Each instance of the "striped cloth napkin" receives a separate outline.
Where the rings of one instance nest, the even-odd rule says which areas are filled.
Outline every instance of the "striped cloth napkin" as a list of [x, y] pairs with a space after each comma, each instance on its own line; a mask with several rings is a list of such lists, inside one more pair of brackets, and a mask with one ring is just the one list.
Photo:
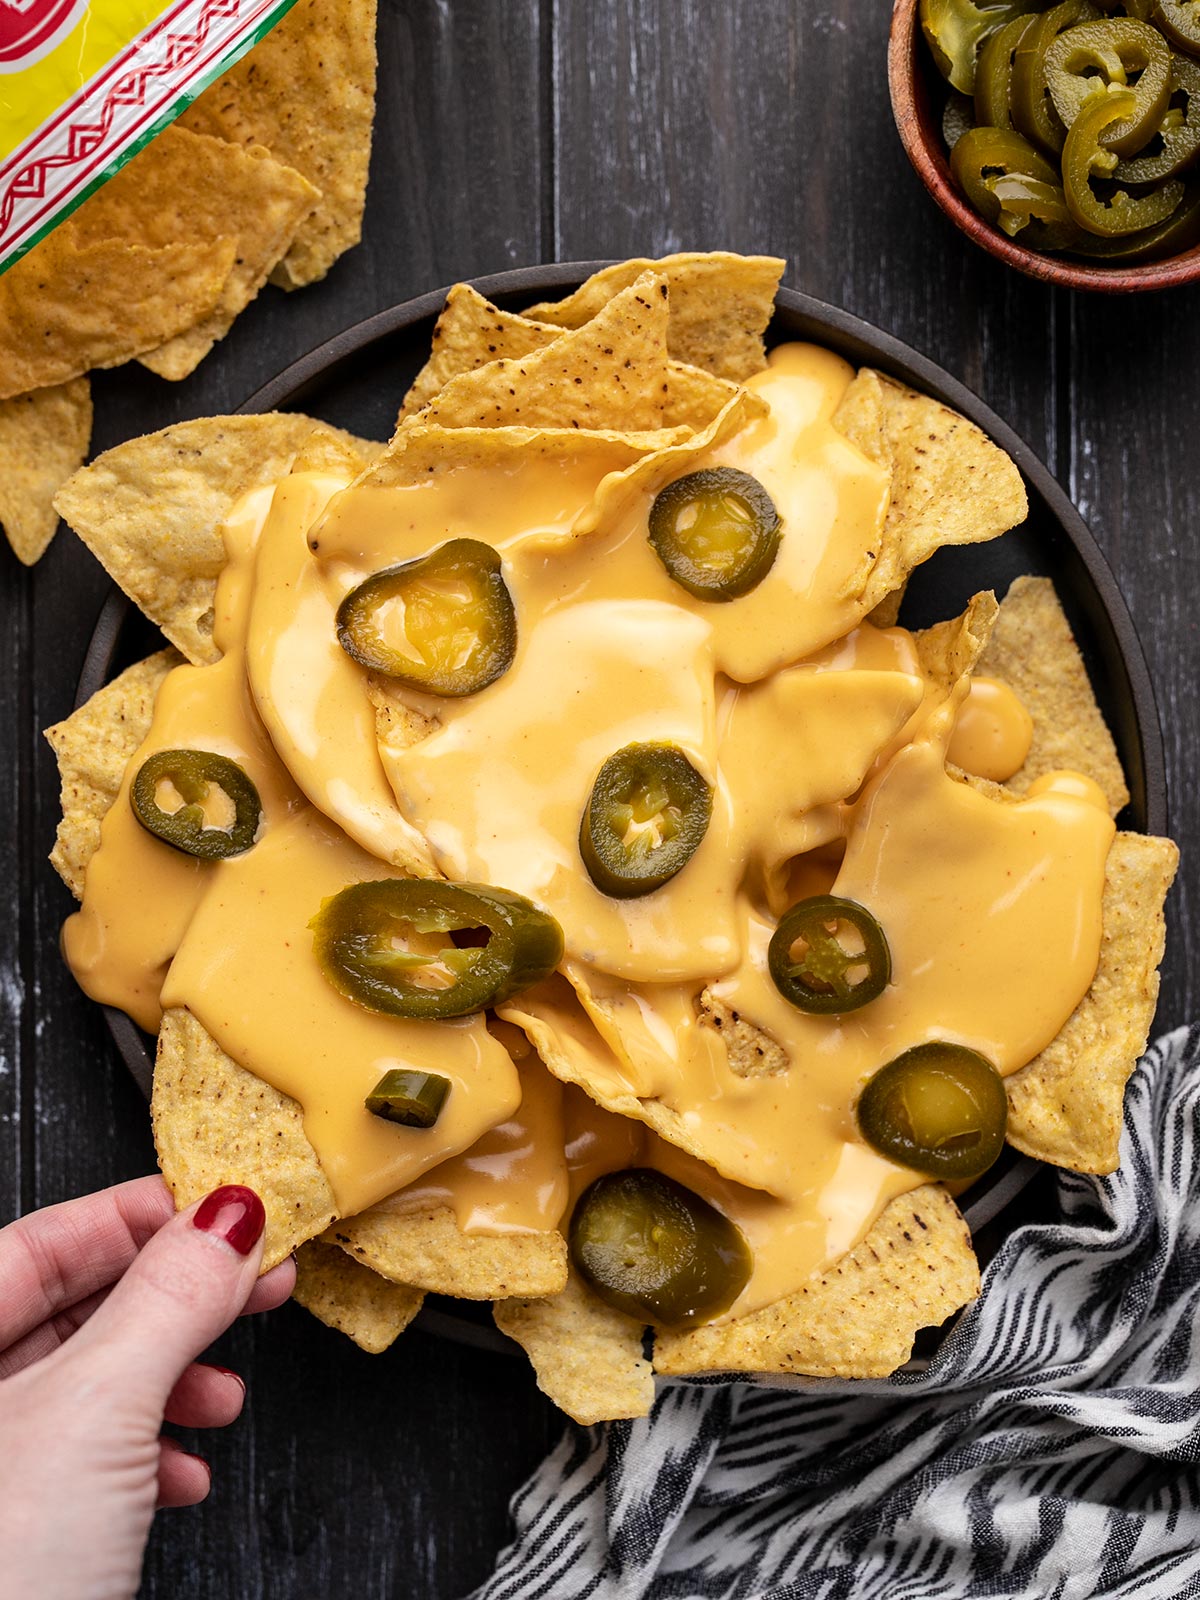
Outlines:
[[474, 1600], [954, 1600], [985, 1595], [1011, 1600], [1089, 1600], [1103, 1596], [1172, 1600], [1200, 1593], [1200, 1036], [1200, 1027], [1170, 1033], [1149, 1050], [1128, 1088], [1120, 1171], [1108, 1178], [1058, 1174], [1058, 1221], [1023, 1227], [1011, 1234], [985, 1272], [983, 1298], [964, 1314], [925, 1371], [852, 1386], [828, 1380], [785, 1391], [748, 1384], [662, 1384], [651, 1417], [598, 1429], [573, 1429], [514, 1499], [515, 1540]]

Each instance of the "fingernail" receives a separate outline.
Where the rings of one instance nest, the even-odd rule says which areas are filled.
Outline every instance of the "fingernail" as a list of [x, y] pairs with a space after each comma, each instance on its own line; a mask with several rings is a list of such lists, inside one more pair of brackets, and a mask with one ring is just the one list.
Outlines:
[[244, 1379], [235, 1371], [217, 1363], [206, 1363], [202, 1362], [196, 1364], [223, 1376], [234, 1379], [245, 1394], [247, 1386]]
[[226, 1185], [213, 1190], [203, 1201], [194, 1215], [193, 1223], [196, 1228], [219, 1237], [242, 1256], [247, 1256], [261, 1237], [265, 1226], [265, 1211], [260, 1197], [250, 1188], [239, 1185]]

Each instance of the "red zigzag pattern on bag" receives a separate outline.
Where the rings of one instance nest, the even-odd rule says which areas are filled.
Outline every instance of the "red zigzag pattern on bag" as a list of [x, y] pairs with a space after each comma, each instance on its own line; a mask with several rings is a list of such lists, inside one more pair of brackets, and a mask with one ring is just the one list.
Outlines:
[[243, 0], [207, 0], [191, 33], [169, 36], [162, 60], [152, 65], [140, 67], [119, 78], [107, 95], [99, 121], [78, 123], [68, 129], [66, 150], [58, 155], [34, 159], [15, 173], [0, 197], [0, 240], [7, 228], [19, 200], [43, 197], [49, 176], [56, 169], [74, 166], [89, 159], [107, 138], [118, 110], [123, 107], [142, 105], [158, 78], [188, 65], [205, 45], [214, 22], [237, 14]]

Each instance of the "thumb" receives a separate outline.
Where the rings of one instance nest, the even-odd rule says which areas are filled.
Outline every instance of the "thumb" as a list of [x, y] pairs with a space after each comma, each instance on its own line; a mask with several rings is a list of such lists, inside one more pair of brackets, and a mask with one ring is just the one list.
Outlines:
[[252, 1189], [237, 1185], [222, 1186], [165, 1224], [147, 1243], [106, 1300], [63, 1349], [71, 1364], [85, 1363], [90, 1377], [105, 1386], [111, 1376], [125, 1400], [161, 1411], [185, 1368], [237, 1318], [254, 1288], [261, 1262], [265, 1212], [261, 1199]]

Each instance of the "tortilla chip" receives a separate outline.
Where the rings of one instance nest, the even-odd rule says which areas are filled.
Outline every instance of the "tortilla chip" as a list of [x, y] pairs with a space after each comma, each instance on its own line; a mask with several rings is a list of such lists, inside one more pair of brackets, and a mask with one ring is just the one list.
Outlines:
[[579, 328], [598, 315], [609, 302], [647, 270], [666, 277], [670, 292], [669, 353], [674, 359], [737, 383], [765, 366], [763, 335], [773, 313], [775, 292], [786, 262], [772, 257], [745, 257], [725, 252], [687, 252], [652, 261], [642, 258], [616, 264], [600, 271], [562, 301], [540, 303], [526, 309], [526, 318], [566, 328]]
[[915, 633], [914, 640], [923, 672], [948, 694], [965, 676], [976, 670], [994, 627], [1000, 610], [992, 590], [974, 595], [962, 615]]
[[181, 423], [115, 447], [72, 476], [55, 497], [55, 507], [120, 586], [193, 664], [206, 664], [220, 658], [212, 637], [212, 614], [217, 578], [227, 559], [220, 527], [237, 500], [247, 491], [276, 482], [316, 431], [332, 435], [358, 451], [364, 448], [351, 435], [299, 414], [272, 414], [207, 418]]
[[93, 369], [120, 365], [166, 342], [213, 311], [234, 265], [238, 245], [232, 236], [153, 248], [116, 239], [80, 245], [66, 222], [0, 277], [0, 399], [68, 381]]
[[890, 469], [893, 463], [892, 453], [887, 439], [882, 376], [872, 369], [864, 368], [858, 371], [844, 392], [832, 417], [832, 424], [873, 463]]
[[[457, 284], [448, 293], [446, 305], [434, 328], [431, 356], [407, 393], [397, 422], [415, 414], [432, 401], [453, 378], [500, 358], [520, 359], [546, 347], [562, 335], [562, 330], [495, 307], [468, 284]], [[668, 389], [663, 412], [663, 426], [706, 427], [733, 395], [734, 386], [696, 367], [674, 361], [668, 362]]]
[[611, 430], [578, 430], [567, 427], [453, 427], [427, 422], [425, 412], [398, 430], [353, 488], [389, 488], [417, 483], [438, 472], [502, 471], [532, 462], [548, 466], [559, 464], [573, 472], [591, 465], [598, 483], [610, 472], [622, 471], [652, 453], [684, 441], [688, 434], [682, 429], [657, 429], [626, 432]]
[[497, 1327], [524, 1348], [533, 1365], [539, 1389], [578, 1423], [585, 1425], [647, 1415], [653, 1405], [655, 1388], [652, 1368], [643, 1356], [643, 1326], [602, 1303], [572, 1273], [563, 1292], [550, 1298], [504, 1300], [493, 1308]]
[[887, 1377], [909, 1358], [917, 1331], [940, 1323], [980, 1294], [979, 1270], [966, 1224], [950, 1196], [940, 1185], [926, 1184], [891, 1201], [856, 1248], [794, 1294], [746, 1316], [684, 1332], [656, 1334], [653, 1366], [660, 1373], [744, 1372], [789, 1373], [842, 1378]]
[[898, 587], [893, 590], [870, 611], [865, 620], [875, 627], [883, 629], [897, 625], [908, 581], [907, 577]]
[[127, 764], [150, 730], [156, 694], [164, 678], [183, 658], [169, 648], [133, 665], [101, 689], [63, 721], [46, 730], [45, 736], [55, 751], [60, 775], [62, 815], [49, 861], [77, 900], [82, 900], [87, 867], [99, 844], [101, 822], [118, 794]]
[[262, 147], [246, 149], [175, 126], [168, 127], [74, 213], [66, 225], [78, 244], [98, 244], [111, 239], [153, 247], [230, 237], [236, 241], [236, 257], [215, 306], [203, 318], [139, 360], [159, 375], [176, 381], [188, 375], [256, 294], [320, 195], [297, 171], [280, 164]]
[[160, 246], [182, 241], [230, 236], [236, 240], [236, 257], [215, 307], [204, 318], [138, 360], [157, 375], [176, 382], [189, 375], [257, 294], [320, 195], [300, 173], [278, 161], [260, 146], [244, 148], [173, 126], [163, 132], [74, 214], [69, 226], [88, 243], [113, 238]]
[[1069, 769], [1083, 773], [1097, 783], [1106, 796], [1114, 817], [1128, 801], [1129, 794], [1115, 745], [1096, 702], [1085, 666], [1050, 579], [1023, 577], [1015, 580], [1001, 605], [993, 632], [978, 662], [978, 674], [1000, 680], [1013, 688], [1034, 720], [1033, 742], [1024, 766], [1004, 787], [1023, 795], [1037, 778], [1056, 769]]
[[243, 145], [264, 145], [277, 160], [298, 171], [321, 192], [317, 206], [301, 224], [270, 280], [289, 291], [324, 277], [335, 261], [360, 240], [370, 157], [376, 82], [376, 0], [300, 0], [245, 57], [202, 94], [180, 120], [184, 127]]
[[664, 409], [664, 427], [687, 426], [698, 433], [707, 428], [737, 392], [737, 386], [730, 381], [710, 373], [700, 367], [673, 360], [668, 363], [668, 391]]
[[566, 1242], [560, 1233], [467, 1234], [460, 1230], [451, 1207], [435, 1207], [423, 1212], [407, 1214], [389, 1209], [387, 1201], [357, 1217], [340, 1220], [324, 1237], [385, 1278], [429, 1291], [474, 1300], [496, 1300], [514, 1296], [554, 1295], [566, 1283]]
[[500, 358], [451, 379], [426, 407], [423, 419], [449, 427], [520, 427], [639, 430], [661, 427], [667, 386], [667, 350], [668, 294], [664, 281], [647, 272], [609, 302], [586, 327], [561, 335], [543, 348], [521, 358]]
[[380, 443], [361, 439], [321, 423], [310, 434], [297, 453], [289, 470], [291, 474], [306, 472], [326, 473], [349, 478], [356, 478], [381, 456], [385, 447]]
[[1009, 1104], [1008, 1140], [1020, 1150], [1047, 1162], [1081, 1172], [1108, 1173], [1118, 1168], [1125, 1084], [1144, 1050], [1156, 1007], [1165, 937], [1164, 900], [1175, 875], [1180, 852], [1171, 840], [1118, 832], [1109, 853], [1102, 910], [1103, 932], [1099, 965], [1090, 989], [1055, 1039], [1033, 1061], [1006, 1080]]
[[65, 479], [81, 465], [86, 457], [91, 436], [92, 407], [89, 381], [83, 376], [60, 386], [35, 390], [0, 402], [0, 523], [19, 561], [30, 566], [41, 557], [54, 535], [59, 519], [53, 507], [53, 497]]
[[905, 582], [910, 572], [944, 546], [989, 541], [1021, 522], [1027, 514], [1027, 500], [1021, 476], [1012, 461], [973, 424], [949, 408], [870, 369], [863, 369], [850, 384], [832, 421], [871, 459], [892, 469], [891, 495], [878, 554], [863, 594], [869, 608], [875, 608]]
[[355, 1262], [341, 1250], [313, 1239], [301, 1245], [296, 1254], [297, 1275], [293, 1298], [326, 1325], [349, 1336], [361, 1349], [374, 1355], [384, 1352], [420, 1311], [424, 1296], [420, 1291], [387, 1280]]
[[546, 347], [560, 336], [561, 329], [534, 322], [495, 307], [467, 283], [458, 283], [451, 288], [432, 335], [431, 354], [407, 392], [400, 411], [400, 419], [416, 414], [432, 401], [453, 378], [500, 358], [519, 360]]
[[246, 1184], [263, 1199], [267, 1218], [263, 1272], [280, 1262], [304, 1242], [320, 1234], [337, 1217], [333, 1193], [304, 1131], [301, 1106], [231, 1060], [189, 1011], [174, 1008], [165, 1012], [159, 1037], [151, 1108], [154, 1133], [161, 1171], [181, 1210], [222, 1184]]

